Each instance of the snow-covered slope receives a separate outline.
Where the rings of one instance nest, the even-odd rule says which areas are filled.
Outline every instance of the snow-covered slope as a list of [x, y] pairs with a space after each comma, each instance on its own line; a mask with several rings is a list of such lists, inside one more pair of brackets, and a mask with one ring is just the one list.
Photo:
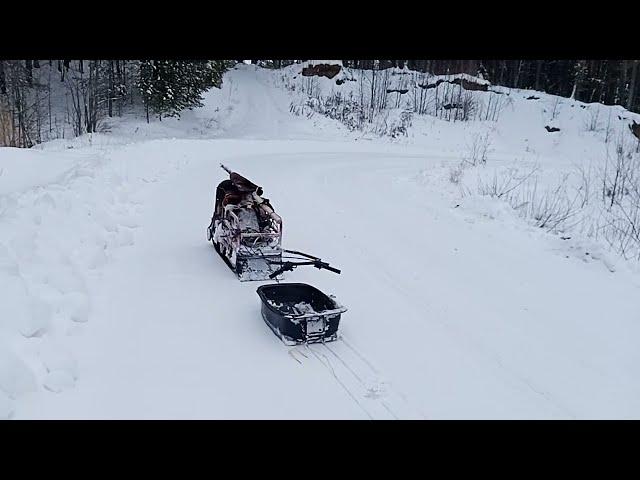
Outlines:
[[[412, 138], [392, 142], [357, 133], [322, 115], [298, 116], [289, 113], [296, 96], [277, 85], [278, 74], [243, 65], [227, 74], [222, 89], [209, 91], [204, 108], [148, 125], [131, 119], [112, 123], [111, 133], [51, 142], [29, 152], [0, 148], [0, 310], [0, 418], [640, 418], [640, 354], [636, 346], [640, 333], [640, 277], [630, 265], [575, 239], [566, 240], [526, 223], [506, 202], [481, 196], [460, 196], [459, 187], [449, 182], [449, 172], [467, 153], [468, 134], [487, 125], [452, 123], [430, 118], [414, 121]], [[340, 326], [341, 339], [333, 344], [291, 348], [283, 345], [262, 321], [256, 283], [239, 283], [206, 240], [215, 187], [225, 176], [221, 162], [260, 184], [284, 221], [284, 246], [317, 254], [344, 270], [340, 276], [310, 268], [287, 273], [286, 280], [310, 283], [335, 296], [349, 308]], [[514, 118], [494, 125], [495, 147], [486, 164], [523, 159], [530, 154], [569, 164], [575, 159], [574, 143], [551, 142], [546, 135], [528, 134], [529, 153], [519, 138], [530, 129]], [[567, 118], [561, 132], [568, 139], [574, 124]], [[536, 115], [512, 110], [519, 120]]]

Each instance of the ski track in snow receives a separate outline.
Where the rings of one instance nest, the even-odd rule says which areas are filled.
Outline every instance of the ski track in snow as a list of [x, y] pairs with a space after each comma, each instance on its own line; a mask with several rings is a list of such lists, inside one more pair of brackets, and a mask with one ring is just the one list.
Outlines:
[[397, 392], [372, 364], [341, 335], [336, 342], [324, 343], [318, 343], [294, 347], [289, 350], [290, 355], [301, 365], [314, 358], [323, 365], [335, 380], [370, 419], [394, 420], [401, 419], [428, 419], [424, 414], [416, 412], [415, 407], [410, 405], [404, 395]]
[[[0, 418], [360, 418], [365, 419], [452, 418], [638, 418], [640, 393], [637, 313], [640, 308], [636, 277], [557, 254], [554, 242], [501, 214], [489, 219], [484, 206], [457, 209], [437, 176], [459, 160], [460, 152], [434, 152], [432, 148], [361, 141], [318, 116], [308, 119], [289, 115], [287, 93], [271, 85], [266, 73], [244, 66], [226, 77], [224, 90], [207, 94], [208, 107], [150, 126], [140, 124], [127, 137], [127, 124], [115, 125], [113, 134], [44, 144], [37, 156], [55, 155], [65, 160], [36, 179], [17, 171], [12, 184], [0, 184], [0, 284], [5, 300], [0, 306]], [[309, 282], [346, 304], [337, 342], [286, 348], [261, 320], [256, 282], [240, 284], [205, 240], [216, 184], [224, 178], [221, 162], [262, 185], [284, 222], [284, 246], [316, 254], [344, 270], [340, 276], [312, 269], [290, 272], [284, 281]], [[21, 155], [0, 149], [0, 156]]]

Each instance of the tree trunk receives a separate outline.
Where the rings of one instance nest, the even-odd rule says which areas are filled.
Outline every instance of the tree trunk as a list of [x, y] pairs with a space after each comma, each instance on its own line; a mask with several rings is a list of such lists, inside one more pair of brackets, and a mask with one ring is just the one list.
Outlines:
[[514, 68], [514, 75], [512, 83], [513, 87], [514, 88], [518, 88], [520, 74], [522, 66], [522, 60], [518, 60], [516, 68]]
[[0, 94], [4, 94], [5, 95], [7, 94], [6, 85], [6, 80], [4, 68], [4, 61], [0, 61]]
[[33, 66], [32, 60], [25, 60], [25, 69], [27, 81], [29, 86], [32, 86], [33, 84], [32, 66]]
[[634, 60], [633, 62], [631, 78], [630, 83], [629, 94], [627, 100], [626, 108], [631, 111], [635, 105], [634, 100], [636, 90], [636, 86], [638, 78], [638, 66], [640, 62], [639, 60]]
[[535, 88], [534, 86], [535, 90], [539, 91], [540, 89], [540, 77], [543, 60], [537, 60], [536, 63]]
[[49, 130], [50, 135], [51, 135], [52, 129], [52, 118], [51, 97], [51, 69], [49, 69], [48, 82], [47, 86], [48, 108]]
[[113, 62], [111, 59], [109, 62], [109, 68], [108, 91], [108, 116], [111, 117], [113, 116], [113, 104], [112, 104], [114, 85], [114, 73]]

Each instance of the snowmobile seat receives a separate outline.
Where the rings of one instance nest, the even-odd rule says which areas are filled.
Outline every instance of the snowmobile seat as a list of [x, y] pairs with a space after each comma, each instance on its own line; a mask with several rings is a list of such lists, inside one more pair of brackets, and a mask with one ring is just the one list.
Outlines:
[[240, 194], [240, 192], [236, 186], [229, 180], [225, 180], [218, 185], [216, 192], [216, 200], [220, 201], [228, 194]]
[[233, 184], [237, 191], [245, 193], [251, 193], [255, 192], [259, 195], [263, 194], [262, 193], [262, 188], [256, 185], [244, 177], [234, 172], [230, 173], [230, 180]]
[[227, 193], [224, 197], [222, 201], [222, 206], [224, 207], [230, 204], [235, 205], [239, 204], [242, 200], [243, 199], [243, 195], [238, 193]]

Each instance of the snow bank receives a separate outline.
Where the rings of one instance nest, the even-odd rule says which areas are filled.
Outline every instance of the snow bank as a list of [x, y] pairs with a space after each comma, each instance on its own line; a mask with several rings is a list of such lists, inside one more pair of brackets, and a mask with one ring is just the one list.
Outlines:
[[[616, 164], [624, 164], [623, 169], [629, 169], [634, 162], [640, 164], [639, 141], [630, 133], [629, 124], [640, 121], [640, 114], [627, 111], [623, 107], [581, 102], [540, 92], [492, 86], [487, 80], [465, 74], [435, 75], [396, 68], [377, 71], [343, 69], [336, 79], [301, 77], [294, 64], [273, 75], [281, 79], [276, 83], [293, 97], [291, 112], [300, 117], [314, 119], [320, 116], [344, 125], [363, 139], [370, 140], [387, 137], [394, 142], [421, 146], [439, 156], [446, 155], [458, 160], [447, 166], [451, 179], [458, 187], [457, 197], [488, 195], [499, 184], [509, 191], [491, 193], [512, 206], [525, 221], [567, 236], [581, 236], [581, 242], [594, 241], [613, 254], [629, 259], [640, 259], [640, 241], [631, 232], [636, 231], [632, 220], [639, 214], [640, 186], [633, 186], [609, 205], [603, 198], [601, 185], [608, 185], [605, 192], [616, 188]], [[536, 174], [521, 183], [515, 178], [533, 170]], [[581, 205], [578, 212], [573, 212], [575, 203]]]
[[24, 361], [17, 355], [3, 342], [0, 345], [0, 391], [10, 398], [15, 398], [20, 395], [36, 390], [36, 379], [34, 374]]
[[[23, 150], [12, 148], [0, 148], [0, 258], [0, 289], [2, 296], [0, 303], [0, 392], [12, 401], [0, 397], [0, 419], [11, 416], [25, 394], [43, 389], [57, 393], [73, 388], [78, 378], [78, 366], [67, 345], [71, 337], [79, 333], [77, 326], [90, 322], [92, 315], [91, 283], [99, 282], [104, 267], [114, 260], [118, 250], [135, 244], [138, 215], [142, 204], [138, 194], [173, 169], [179, 168], [180, 160], [159, 164], [152, 158], [134, 164], [131, 153], [114, 154], [111, 142], [82, 145], [88, 139], [80, 137], [63, 148], [60, 141], [42, 144], [40, 150]], [[120, 139], [120, 150], [128, 143]]]
[[36, 150], [7, 147], [1, 147], [0, 152], [0, 195], [21, 191], [30, 188], [41, 187], [59, 180], [77, 161], [73, 155], [59, 155], [54, 159], [45, 153]]

